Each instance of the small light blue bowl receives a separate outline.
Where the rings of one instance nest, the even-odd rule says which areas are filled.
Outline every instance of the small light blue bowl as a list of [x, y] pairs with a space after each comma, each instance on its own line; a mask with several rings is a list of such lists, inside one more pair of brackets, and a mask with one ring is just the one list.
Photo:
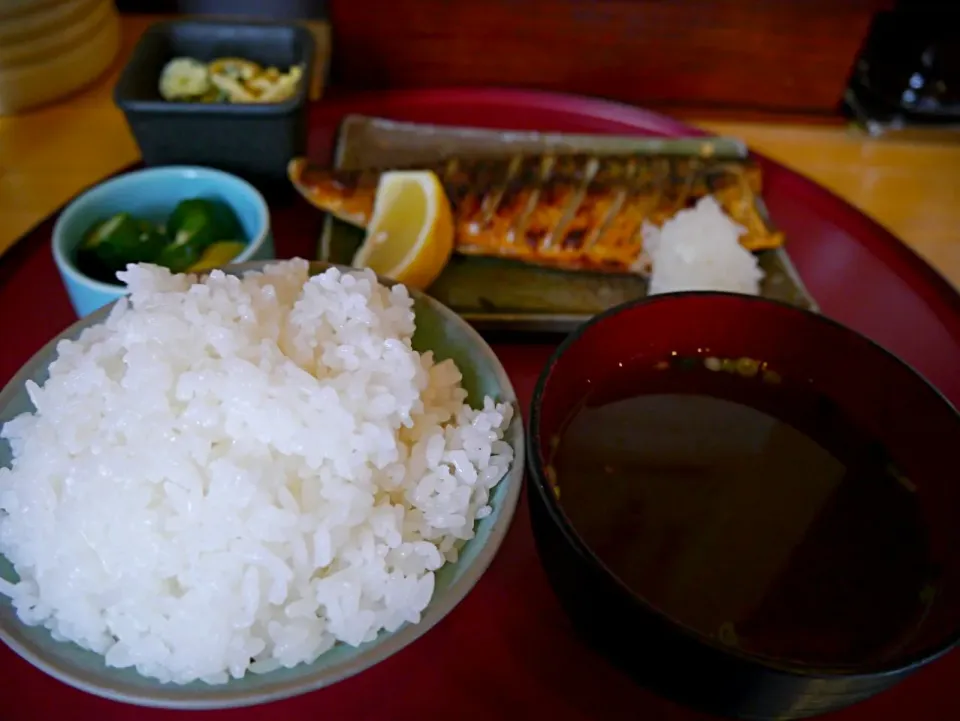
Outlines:
[[249, 183], [228, 173], [200, 166], [166, 166], [135, 171], [118, 176], [102, 183], [81, 194], [66, 207], [59, 217], [53, 230], [52, 245], [54, 259], [74, 309], [81, 318], [126, 294], [126, 287], [102, 282], [89, 277], [78, 270], [74, 261], [75, 250], [92, 224], [116, 213], [126, 211], [139, 218], [161, 224], [180, 201], [198, 197], [221, 200], [235, 211], [248, 243], [247, 247], [233, 262], [274, 259], [274, 247], [267, 204], [261, 194]]

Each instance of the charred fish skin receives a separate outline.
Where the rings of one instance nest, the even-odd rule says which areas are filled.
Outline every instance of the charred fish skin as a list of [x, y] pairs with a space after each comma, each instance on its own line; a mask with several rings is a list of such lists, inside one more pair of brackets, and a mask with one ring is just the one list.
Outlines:
[[306, 200], [316, 207], [354, 225], [365, 227], [370, 220], [377, 186], [381, 172], [377, 170], [346, 171], [342, 170], [328, 170], [301, 157], [292, 159], [288, 165], [288, 176], [295, 187]]
[[[629, 272], [642, 263], [642, 230], [645, 223], [659, 224], [711, 193], [728, 215], [746, 230], [740, 243], [752, 252], [782, 246], [784, 236], [767, 225], [755, 202], [761, 191], [761, 169], [753, 162], [670, 156], [602, 156], [586, 154], [548, 154], [494, 158], [453, 157], [415, 168], [436, 172], [453, 207], [457, 250], [460, 254], [502, 257], [561, 269]], [[372, 214], [377, 183], [382, 172], [401, 168], [373, 168], [361, 170], [328, 170], [297, 158], [290, 164], [290, 177], [297, 189], [315, 206], [355, 225], [365, 226]]]

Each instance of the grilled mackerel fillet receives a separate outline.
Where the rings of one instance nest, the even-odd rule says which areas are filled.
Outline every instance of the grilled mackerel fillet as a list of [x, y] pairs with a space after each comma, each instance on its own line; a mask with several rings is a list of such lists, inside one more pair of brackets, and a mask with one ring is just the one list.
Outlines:
[[[564, 269], [627, 272], [643, 269], [642, 228], [644, 221], [659, 225], [708, 194], [712, 194], [727, 214], [747, 230], [739, 242], [750, 251], [778, 248], [784, 243], [783, 234], [768, 226], [761, 215], [756, 201], [761, 191], [761, 170], [754, 162], [668, 156], [602, 156], [579, 154], [547, 154], [493, 158], [452, 157], [435, 163], [405, 169], [431, 170], [439, 177], [453, 208], [457, 252], [467, 255], [493, 256]], [[405, 168], [386, 167], [357, 170], [328, 169], [297, 157], [289, 163], [288, 175], [299, 192], [314, 206], [356, 226], [365, 227], [372, 214], [378, 181], [383, 172]]]

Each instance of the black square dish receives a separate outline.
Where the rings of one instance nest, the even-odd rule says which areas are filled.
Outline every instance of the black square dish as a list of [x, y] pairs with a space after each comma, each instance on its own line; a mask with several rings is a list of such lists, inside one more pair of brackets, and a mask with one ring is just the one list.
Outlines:
[[[310, 32], [300, 25], [242, 21], [182, 20], [155, 24], [146, 31], [137, 45], [115, 88], [114, 99], [124, 114], [147, 165], [184, 164], [205, 165], [236, 174], [263, 188], [276, 188], [284, 185], [287, 161], [305, 151], [308, 126], [308, 94], [314, 66], [315, 42]], [[303, 75], [293, 97], [279, 103], [247, 104], [172, 102], [162, 99], [159, 90], [159, 78], [166, 63], [174, 57], [191, 57], [205, 63], [220, 57], [238, 57], [283, 69], [298, 64], [303, 65]]]

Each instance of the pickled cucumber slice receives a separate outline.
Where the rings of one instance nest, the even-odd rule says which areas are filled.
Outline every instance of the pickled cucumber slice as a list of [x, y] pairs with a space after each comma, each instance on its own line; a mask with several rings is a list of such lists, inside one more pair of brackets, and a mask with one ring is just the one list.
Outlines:
[[188, 272], [199, 272], [214, 269], [228, 264], [236, 258], [246, 247], [246, 243], [235, 241], [222, 241], [213, 244], [206, 248], [198, 262], [188, 268]]

